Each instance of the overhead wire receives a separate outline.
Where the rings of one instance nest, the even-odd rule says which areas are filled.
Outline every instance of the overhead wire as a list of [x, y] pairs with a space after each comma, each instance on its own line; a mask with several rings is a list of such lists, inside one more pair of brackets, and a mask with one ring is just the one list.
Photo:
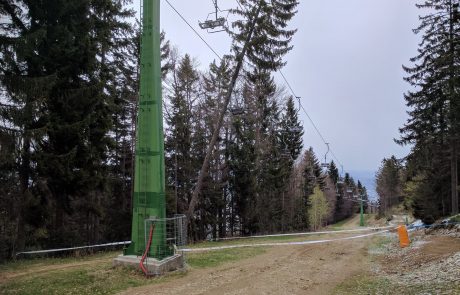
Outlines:
[[216, 56], [220, 60], [222, 60], [222, 58], [210, 45], [195, 29], [183, 16], [168, 0], [165, 0], [167, 3], [178, 15], [193, 31], [206, 45]]
[[319, 129], [314, 122], [302, 104], [299, 95], [298, 97], [287, 79], [281, 70], [277, 71], [279, 72], [286, 84], [290, 90], [293, 96], [298, 100], [299, 106], [304, 112], [312, 125], [321, 139], [326, 146], [328, 143], [325, 139], [321, 132], [320, 133]]
[[[330, 145], [326, 140], [313, 120], [309, 114], [306, 109], [302, 104], [300, 98], [295, 92], [293, 88], [288, 80], [281, 70], [278, 70], [278, 71], [285, 82], [288, 88], [292, 94], [298, 101], [299, 106], [305, 114], [318, 135], [326, 146]], [[328, 148], [333, 157], [340, 166], [344, 166], [335, 154], [329, 146]], [[244, 10], [239, 0], [236, 0], [237, 3], [241, 10]]]
[[[278, 71], [292, 94], [298, 101], [300, 109], [304, 112], [312, 126], [313, 126], [316, 132], [325, 145], [329, 145], [325, 138], [301, 102], [300, 97], [296, 95], [296, 94], [293, 88], [286, 77], [280, 69]], [[193, 31], [205, 44], [221, 61], [222, 58], [216, 51], [195, 29], [185, 18], [170, 2], [169, 0], [165, 0], [167, 3], [176, 13]], [[330, 153], [340, 166], [344, 166], [335, 154], [331, 148]], [[244, 9], [239, 1], [240, 0], [235, 0], [242, 11]], [[252, 66], [249, 62], [246, 61], [244, 62]]]
[[241, 10], [244, 10], [239, 0], [236, 0], [237, 3]]

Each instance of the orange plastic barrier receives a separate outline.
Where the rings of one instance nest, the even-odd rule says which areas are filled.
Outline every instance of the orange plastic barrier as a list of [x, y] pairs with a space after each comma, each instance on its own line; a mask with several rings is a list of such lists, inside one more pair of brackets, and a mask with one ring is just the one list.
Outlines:
[[410, 244], [410, 242], [407, 230], [405, 225], [402, 225], [398, 227], [398, 232], [400, 244], [400, 247], [403, 248], [408, 247]]

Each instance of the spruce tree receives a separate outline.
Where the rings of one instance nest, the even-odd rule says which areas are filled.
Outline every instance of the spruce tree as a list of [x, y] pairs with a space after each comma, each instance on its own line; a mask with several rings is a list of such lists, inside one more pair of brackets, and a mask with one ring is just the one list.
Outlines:
[[241, 2], [243, 9], [238, 9], [232, 11], [243, 18], [232, 23], [233, 31], [229, 31], [233, 41], [233, 50], [236, 64], [233, 72], [231, 81], [220, 112], [217, 118], [216, 125], [203, 162], [189, 208], [188, 213], [189, 219], [192, 218], [202, 187], [205, 176], [208, 172], [209, 162], [216, 143], [237, 81], [245, 59], [247, 57], [249, 61], [261, 70], [270, 71], [274, 71], [279, 69], [285, 64], [282, 60], [283, 56], [292, 48], [290, 42], [295, 31], [286, 28], [289, 22], [296, 13], [295, 9], [298, 4], [297, 0], [277, 0], [268, 2], [264, 0], [245, 0]]
[[195, 180], [193, 176], [196, 175], [196, 170], [194, 158], [192, 153], [194, 117], [194, 110], [198, 97], [200, 79], [200, 75], [194, 66], [189, 55], [185, 55], [180, 61], [180, 64], [173, 71], [173, 91], [169, 97], [168, 116], [166, 120], [168, 128], [165, 142], [167, 183], [174, 191], [175, 212], [180, 213], [186, 212], [191, 196], [191, 191]]
[[255, 162], [256, 156], [254, 144], [255, 140], [255, 133], [252, 127], [253, 123], [250, 116], [234, 117], [232, 120], [232, 137], [228, 147], [229, 161], [229, 186], [232, 198], [230, 204], [231, 211], [230, 216], [230, 233], [236, 233], [236, 228], [241, 228], [241, 234], [245, 235], [257, 233], [258, 229], [257, 224], [256, 198], [257, 182], [255, 166]]
[[291, 161], [295, 161], [302, 152], [303, 144], [303, 140], [302, 138], [304, 134], [303, 127], [299, 121], [298, 112], [295, 106], [293, 97], [289, 96], [287, 99], [285, 110], [283, 115], [281, 119], [280, 127], [282, 132], [281, 139], [283, 146], [289, 153], [289, 157]]
[[[204, 184], [203, 193], [202, 204], [206, 204], [209, 222], [206, 226], [212, 226], [213, 237], [225, 237], [227, 230], [227, 203], [230, 197], [229, 187], [228, 183], [229, 179], [229, 172], [228, 163], [229, 159], [228, 152], [231, 120], [230, 115], [225, 118], [224, 127], [220, 135], [210, 162], [209, 174]], [[205, 155], [207, 145], [211, 139], [217, 117], [231, 78], [231, 58], [225, 57], [218, 65], [215, 61], [210, 64], [209, 71], [203, 78], [204, 86], [204, 97], [200, 103], [199, 109], [201, 120], [200, 125], [203, 131], [200, 148], [198, 149], [200, 153], [197, 159], [197, 168], [203, 162]]]
[[[13, 21], [1, 47], [5, 72], [0, 83], [10, 90], [9, 97], [13, 100], [19, 98], [25, 102], [24, 116], [15, 123], [19, 130], [24, 130], [21, 166], [21, 176], [26, 198], [36, 204], [34, 200], [41, 199], [49, 208], [42, 208], [41, 218], [35, 220], [32, 229], [43, 226], [48, 234], [41, 246], [47, 247], [94, 242], [101, 239], [101, 218], [104, 214], [102, 205], [107, 197], [107, 157], [113, 141], [108, 134], [113, 124], [111, 114], [113, 103], [109, 82], [117, 68], [113, 58], [119, 52], [118, 39], [113, 37], [128, 31], [130, 24], [124, 20], [132, 14], [122, 8], [125, 1], [101, 1], [49, 1], [39, 2], [23, 1], [19, 2], [1, 1], [0, 13], [7, 14]], [[19, 221], [18, 233], [24, 234], [24, 221]], [[18, 214], [21, 220], [30, 215], [20, 209]], [[24, 245], [24, 239], [18, 236], [18, 244]], [[38, 214], [41, 209], [34, 205]]]
[[255, 133], [254, 143], [255, 155], [255, 173], [258, 180], [256, 190], [255, 198], [258, 229], [265, 232], [272, 231], [279, 228], [280, 224], [273, 221], [280, 221], [282, 215], [283, 171], [279, 138], [280, 122], [280, 114], [279, 105], [276, 94], [276, 87], [273, 78], [269, 72], [265, 70], [255, 69], [248, 75], [248, 81], [246, 85], [244, 93], [245, 99], [251, 103], [251, 107], [249, 111], [253, 118], [254, 123], [252, 127]]
[[[324, 191], [326, 183], [325, 180], [325, 176], [323, 175], [319, 160], [314, 152], [312, 146], [309, 149], [305, 151], [302, 161], [304, 162], [303, 167], [303, 181], [302, 194], [303, 200], [301, 208], [298, 208], [305, 214], [307, 214], [308, 210], [307, 208], [309, 203], [309, 197], [313, 194], [315, 187], [317, 187]], [[309, 218], [307, 215], [305, 215], [303, 219], [304, 224], [307, 225]]]
[[328, 174], [331, 179], [336, 186], [339, 179], [339, 171], [334, 161], [331, 161], [331, 162], [328, 169]]
[[392, 207], [399, 204], [399, 198], [401, 194], [402, 190], [401, 181], [401, 166], [398, 160], [393, 156], [388, 159], [384, 159], [376, 175], [376, 190], [379, 196], [380, 204], [381, 204], [380, 209], [381, 214], [386, 214], [390, 211]]
[[[243, 235], [254, 234], [258, 232], [256, 202], [257, 181], [256, 164], [256, 147], [255, 149], [256, 135], [255, 129], [256, 119], [253, 112], [255, 107], [254, 102], [249, 95], [243, 95], [243, 100], [241, 105], [247, 112], [242, 115], [231, 115], [231, 131], [228, 146], [229, 168], [229, 187], [231, 195], [230, 208], [231, 208], [230, 221], [230, 233], [236, 233], [236, 228], [240, 228]], [[248, 92], [248, 85], [246, 83], [243, 92]]]
[[283, 180], [284, 185], [281, 192], [282, 196], [281, 228], [284, 232], [285, 224], [285, 220], [287, 219], [286, 200], [286, 194], [288, 179], [291, 175], [293, 171], [293, 166], [296, 159], [298, 158], [302, 151], [303, 145], [303, 141], [302, 137], [304, 133], [298, 117], [298, 112], [295, 106], [293, 97], [289, 96], [287, 99], [285, 109], [280, 122], [279, 141], [279, 148], [282, 158], [281, 163], [282, 182]]
[[[6, 175], [18, 188], [15, 193], [15, 206], [9, 206], [11, 215], [17, 216], [15, 227], [17, 231], [12, 236], [15, 247], [14, 251], [22, 251], [28, 242], [27, 237], [32, 237], [37, 227], [27, 227], [27, 216], [29, 212], [29, 204], [36, 201], [37, 197], [32, 194], [33, 189], [32, 185], [36, 179], [36, 164], [35, 157], [37, 153], [36, 149], [32, 146], [32, 142], [39, 142], [44, 136], [44, 128], [43, 111], [45, 111], [45, 100], [55, 83], [56, 77], [51, 73], [44, 73], [38, 68], [40, 66], [36, 47], [44, 43], [43, 29], [37, 21], [37, 17], [28, 10], [27, 3], [10, 1], [2, 1], [0, 5], [0, 14], [8, 20], [1, 24], [0, 33], [0, 72], [0, 81], [2, 97], [0, 101], [0, 115], [2, 119], [2, 125], [0, 129], [4, 136], [12, 136], [18, 144], [15, 147], [15, 164], [9, 167], [14, 168], [12, 175]], [[43, 226], [43, 220], [39, 219], [35, 222], [39, 226]]]
[[[426, 15], [420, 17], [421, 24], [413, 31], [423, 36], [418, 51], [418, 55], [411, 59], [413, 66], [403, 67], [408, 75], [406, 79], [416, 90], [407, 93], [405, 97], [409, 112], [410, 118], [401, 131], [400, 144], [414, 144], [411, 160], [417, 166], [415, 170], [426, 176], [425, 180], [433, 186], [437, 186], [446, 181], [442, 179], [451, 179], [451, 198], [450, 207], [452, 214], [458, 212], [457, 172], [458, 154], [459, 115], [460, 105], [458, 93], [459, 81], [458, 77], [460, 62], [459, 49], [460, 27], [458, 13], [459, 1], [449, 0], [429, 0], [416, 6], [429, 11]], [[434, 198], [426, 199], [420, 203], [432, 203], [429, 207], [444, 207], [443, 202], [445, 198], [443, 189], [435, 192]], [[435, 171], [445, 171], [441, 179]], [[437, 212], [433, 214], [439, 217], [439, 209]], [[443, 152], [449, 150], [449, 155]]]

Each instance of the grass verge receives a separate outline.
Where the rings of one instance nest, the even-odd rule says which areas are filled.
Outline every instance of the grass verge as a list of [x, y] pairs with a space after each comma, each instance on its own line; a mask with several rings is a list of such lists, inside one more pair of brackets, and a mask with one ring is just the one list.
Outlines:
[[330, 224], [332, 225], [328, 226], [328, 229], [333, 230], [339, 230], [343, 229], [343, 226], [351, 220], [349, 219], [345, 219], [341, 221], [334, 224]]
[[70, 267], [57, 270], [48, 271], [38, 268], [36, 273], [31, 273], [13, 278], [0, 286], [0, 294], [19, 294], [23, 295], [58, 294], [113, 294], [131, 287], [141, 286], [162, 280], [171, 279], [172, 276], [167, 276], [163, 278], [151, 280], [145, 278], [136, 270], [120, 268], [113, 268], [110, 260], [104, 262], [81, 266]]
[[394, 238], [393, 238], [389, 236], [375, 236], [372, 241], [372, 242], [368, 247], [368, 253], [374, 255], [383, 254], [385, 250], [385, 246], [393, 242], [394, 242]]
[[248, 258], [265, 253], [266, 248], [260, 247], [253, 247], [249, 248], [240, 248], [228, 249], [216, 251], [202, 252], [204, 253], [197, 252], [193, 252], [186, 254], [187, 264], [193, 268], [199, 268], [214, 267], [230, 262]]
[[[162, 277], [146, 279], [138, 270], [124, 268], [112, 268], [112, 259], [117, 256], [120, 252], [111, 252], [93, 256], [77, 258], [47, 259], [39, 259], [27, 261], [20, 261], [6, 264], [2, 266], [0, 276], [0, 294], [30, 295], [53, 294], [93, 294], [97, 295], [108, 294], [114, 294], [132, 287], [161, 283], [179, 278], [186, 275], [186, 272], [175, 272]], [[239, 248], [219, 251], [192, 253], [187, 254], [187, 262], [191, 269], [214, 267], [230, 262], [249, 258], [266, 252], [266, 248]]]
[[114, 250], [109, 252], [101, 252], [91, 255], [85, 255], [76, 257], [74, 256], [70, 257], [54, 258], [37, 258], [25, 259], [14, 261], [7, 262], [0, 265], [0, 272], [9, 271], [7, 272], [18, 271], [24, 271], [34, 267], [46, 266], [55, 265], [65, 264], [78, 263], [88, 261], [108, 259], [114, 255]]

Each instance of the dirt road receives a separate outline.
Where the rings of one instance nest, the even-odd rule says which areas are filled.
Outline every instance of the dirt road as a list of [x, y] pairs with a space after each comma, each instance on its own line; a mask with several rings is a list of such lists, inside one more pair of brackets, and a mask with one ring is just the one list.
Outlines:
[[[357, 239], [317, 245], [287, 246], [269, 248], [266, 253], [252, 258], [210, 269], [194, 269], [185, 276], [168, 282], [126, 290], [123, 294], [228, 294], [330, 294], [337, 284], [352, 276], [368, 270], [369, 264], [366, 244], [373, 238]], [[323, 238], [333, 238], [328, 235]]]

